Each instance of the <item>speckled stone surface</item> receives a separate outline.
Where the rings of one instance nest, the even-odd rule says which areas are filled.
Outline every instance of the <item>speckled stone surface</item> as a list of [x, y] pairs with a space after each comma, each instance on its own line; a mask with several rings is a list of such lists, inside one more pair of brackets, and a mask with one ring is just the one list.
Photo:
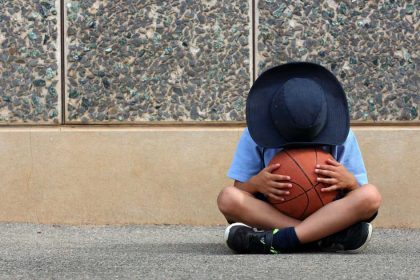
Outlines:
[[60, 122], [59, 90], [60, 85], [59, 64], [60, 57], [58, 48], [59, 1], [51, 0], [40, 1], [36, 0], [16, 0], [12, 1], [0, 0], [0, 124], [31, 123], [53, 124]]
[[67, 45], [66, 64], [66, 120], [70, 123], [142, 122], [146, 121], [244, 121], [245, 99], [251, 84], [250, 63], [250, 38], [251, 34], [250, 5], [248, 1], [194, 1], [190, 0], [172, 1], [66, 1], [66, 39]]
[[291, 1], [259, 0], [258, 5], [257, 68], [258, 73], [275, 65], [291, 61], [310, 61], [322, 64], [333, 72], [343, 84], [348, 97], [352, 120], [385, 121], [403, 120], [402, 121], [419, 120], [420, 88], [420, 19], [420, 1], [414, 0], [372, 1], [360, 0], [335, 1], [331, 0]]

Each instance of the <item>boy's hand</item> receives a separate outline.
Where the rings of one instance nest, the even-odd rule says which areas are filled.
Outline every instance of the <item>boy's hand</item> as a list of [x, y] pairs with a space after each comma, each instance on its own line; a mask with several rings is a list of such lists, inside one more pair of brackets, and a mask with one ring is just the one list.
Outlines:
[[323, 188], [320, 190], [323, 192], [338, 190], [350, 190], [350, 191], [355, 189], [359, 186], [354, 175], [350, 172], [340, 163], [333, 159], [327, 159], [327, 165], [316, 165], [315, 173], [328, 177], [326, 178], [317, 177], [317, 181], [330, 185], [329, 187]]
[[291, 178], [285, 175], [273, 174], [272, 172], [280, 167], [280, 164], [274, 164], [268, 166], [259, 172], [256, 176], [252, 177], [249, 181], [254, 186], [257, 191], [261, 193], [274, 200], [284, 201], [283, 196], [290, 195], [288, 190], [293, 186], [290, 182]]

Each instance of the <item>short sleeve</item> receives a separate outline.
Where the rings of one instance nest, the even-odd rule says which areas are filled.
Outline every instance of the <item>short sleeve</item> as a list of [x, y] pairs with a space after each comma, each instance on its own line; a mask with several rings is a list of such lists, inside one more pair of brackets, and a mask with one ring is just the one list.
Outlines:
[[349, 134], [344, 144], [337, 147], [337, 160], [347, 168], [355, 177], [360, 186], [368, 183], [367, 175], [364, 163], [361, 152], [359, 148], [358, 143], [354, 134], [350, 129]]
[[242, 182], [246, 182], [252, 177], [259, 173], [262, 168], [263, 164], [260, 153], [258, 145], [254, 142], [249, 133], [246, 127], [241, 136], [231, 165], [227, 174], [231, 179], [236, 180]]

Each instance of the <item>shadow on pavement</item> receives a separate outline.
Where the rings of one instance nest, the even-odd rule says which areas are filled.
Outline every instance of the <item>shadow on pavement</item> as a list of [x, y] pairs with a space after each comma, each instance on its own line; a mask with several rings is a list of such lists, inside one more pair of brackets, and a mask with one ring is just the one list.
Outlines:
[[232, 255], [232, 251], [228, 248], [227, 248], [225, 244], [221, 242], [222, 243], [173, 243], [141, 244], [115, 244], [108, 247], [95, 248], [96, 250], [100, 249], [107, 250], [111, 250], [127, 252], [132, 252], [154, 254], [183, 254], [206, 255]]

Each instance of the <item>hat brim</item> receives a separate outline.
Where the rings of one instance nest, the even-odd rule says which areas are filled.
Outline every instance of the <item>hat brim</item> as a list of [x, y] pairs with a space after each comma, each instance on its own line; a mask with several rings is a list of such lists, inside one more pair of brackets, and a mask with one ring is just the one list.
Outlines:
[[[246, 108], [246, 119], [248, 128], [251, 136], [258, 145], [267, 148], [276, 148], [288, 146], [325, 145], [338, 145], [344, 143], [349, 132], [350, 122], [347, 101], [344, 91], [340, 83], [330, 71], [318, 64], [306, 62], [293, 62], [274, 67], [266, 71], [259, 76], [251, 88], [247, 99]], [[278, 133], [271, 116], [271, 104], [273, 97], [281, 86], [288, 80], [296, 77], [302, 77], [311, 79], [318, 83], [323, 89], [326, 94], [326, 99], [328, 111], [327, 116], [327, 121], [324, 127], [315, 138], [305, 142], [298, 142], [288, 141]]]

